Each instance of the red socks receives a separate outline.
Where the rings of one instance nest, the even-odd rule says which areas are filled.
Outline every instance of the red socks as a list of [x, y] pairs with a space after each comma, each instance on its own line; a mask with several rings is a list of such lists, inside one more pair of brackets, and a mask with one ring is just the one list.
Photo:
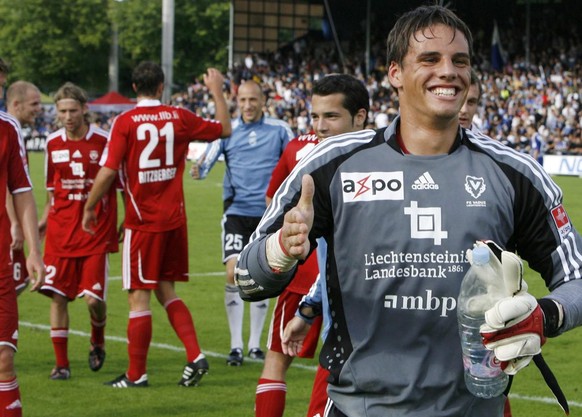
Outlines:
[[282, 417], [285, 408], [286, 390], [286, 385], [284, 381], [279, 381], [261, 378], [260, 378], [256, 389], [255, 412], [255, 417]]
[[106, 322], [106, 318], [100, 321], [96, 320], [95, 318], [91, 317], [91, 344], [101, 347], [103, 347], [105, 343], [105, 339], [104, 337]]
[[0, 416], [7, 417], [22, 417], [22, 408], [18, 383], [16, 377], [8, 381], [0, 381]]
[[193, 321], [190, 312], [182, 300], [177, 298], [166, 303], [165, 308], [170, 322], [175, 332], [182, 342], [186, 350], [187, 358], [187, 362], [193, 362], [197, 359], [201, 352], [197, 339], [197, 337]]
[[[128, 366], [127, 376], [129, 380], [135, 381], [142, 377], [146, 372], [147, 358], [148, 351], [152, 336], [152, 322], [151, 311], [130, 312], [127, 332], [128, 342], [129, 368]], [[201, 353], [198, 343], [191, 315], [184, 303], [179, 299], [174, 299], [165, 305], [169, 320], [176, 333], [186, 348], [188, 362], [193, 362]]]
[[130, 312], [127, 331], [129, 364], [127, 375], [128, 379], [132, 381], [136, 381], [146, 373], [147, 355], [152, 336], [152, 322], [151, 311], [146, 311]]
[[58, 367], [67, 368], [69, 367], [68, 352], [68, 328], [51, 328], [50, 334], [53, 345], [54, 353], [55, 351], [56, 365]]

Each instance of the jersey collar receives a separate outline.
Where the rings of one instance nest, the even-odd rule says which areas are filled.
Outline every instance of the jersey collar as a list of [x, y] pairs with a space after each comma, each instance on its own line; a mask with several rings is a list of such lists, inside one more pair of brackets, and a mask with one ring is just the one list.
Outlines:
[[[87, 131], [83, 138], [82, 138], [78, 141], [89, 140], [94, 133], [95, 133], [95, 129], [94, 125], [90, 123]], [[70, 140], [67, 135], [67, 134], [65, 127], [61, 128], [62, 132], [61, 137], [63, 141], [67, 141]]]
[[136, 105], [136, 107], [150, 107], [157, 106], [161, 105], [161, 101], [157, 99], [141, 99]]
[[[399, 132], [400, 116], [397, 116], [391, 124], [385, 129], [384, 133], [384, 137], [388, 145], [398, 152], [404, 155], [410, 154], [407, 150], [400, 145], [400, 141], [398, 140]], [[451, 154], [461, 146], [465, 133], [464, 135], [463, 129], [459, 126], [458, 132], [454, 142], [448, 153]]]
[[239, 123], [239, 125], [244, 126], [251, 126], [263, 124], [265, 118], [264, 114], [258, 121], [248, 123], [243, 120], [242, 116], [240, 116], [238, 117]]

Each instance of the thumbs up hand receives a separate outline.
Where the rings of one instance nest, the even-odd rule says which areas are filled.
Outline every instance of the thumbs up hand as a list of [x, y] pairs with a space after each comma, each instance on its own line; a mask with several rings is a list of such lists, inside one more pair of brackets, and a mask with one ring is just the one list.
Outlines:
[[313, 178], [309, 175], [303, 175], [302, 182], [301, 195], [297, 205], [285, 214], [282, 228], [268, 238], [266, 245], [266, 254], [268, 263], [272, 270], [278, 272], [287, 272], [295, 266], [298, 260], [306, 258], [310, 250], [309, 233], [312, 227], [314, 216], [313, 199], [315, 186], [314, 185]]
[[302, 186], [300, 198], [296, 207], [287, 212], [284, 218], [284, 223], [279, 238], [280, 243], [283, 250], [287, 255], [296, 259], [305, 259], [309, 253], [310, 247], [308, 236], [313, 224], [314, 215], [313, 198], [315, 188], [313, 178], [309, 175], [302, 176]]

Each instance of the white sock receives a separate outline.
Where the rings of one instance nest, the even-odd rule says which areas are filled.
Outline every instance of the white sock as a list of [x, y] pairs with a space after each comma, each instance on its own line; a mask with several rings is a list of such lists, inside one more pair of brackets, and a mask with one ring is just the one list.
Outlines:
[[249, 350], [253, 348], [258, 348], [261, 346], [260, 341], [266, 317], [268, 311], [269, 301], [268, 299], [262, 301], [250, 303], [250, 334], [248, 346]]
[[230, 330], [231, 340], [231, 349], [238, 348], [242, 349], [243, 345], [242, 332], [242, 327], [244, 315], [244, 305], [242, 300], [235, 285], [226, 284], [225, 289], [225, 307]]

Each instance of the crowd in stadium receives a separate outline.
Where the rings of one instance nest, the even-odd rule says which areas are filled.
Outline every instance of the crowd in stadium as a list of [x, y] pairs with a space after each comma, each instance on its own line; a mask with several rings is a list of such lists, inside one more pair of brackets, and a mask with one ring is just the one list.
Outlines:
[[[517, 41], [523, 38], [522, 30], [516, 25], [502, 32], [507, 61], [500, 72], [493, 69], [491, 61], [491, 42], [479, 31], [476, 35], [474, 65], [480, 75], [483, 93], [474, 124], [486, 134], [524, 152], [529, 152], [532, 138], [526, 127], [533, 125], [545, 143], [545, 152], [559, 154], [582, 154], [582, 100], [580, 93], [582, 82], [582, 40], [574, 31], [555, 34], [551, 31], [539, 34], [530, 41], [530, 59], [527, 65], [523, 43]], [[398, 112], [398, 96], [389, 85], [386, 74], [384, 36], [379, 36], [372, 42], [370, 74], [366, 75], [362, 44], [342, 43], [346, 60], [343, 65], [339, 62], [337, 50], [333, 42], [304, 38], [272, 54], [250, 54], [241, 62], [237, 62], [228, 77], [226, 91], [233, 115], [237, 112], [234, 97], [237, 87], [244, 79], [254, 79], [261, 83], [268, 98], [265, 110], [272, 116], [287, 121], [297, 134], [310, 131], [309, 111], [310, 107], [309, 94], [312, 82], [329, 73], [350, 73], [361, 79], [366, 85], [371, 97], [371, 103], [368, 126], [374, 128], [385, 127]], [[201, 80], [195, 80], [183, 90], [173, 95], [173, 104], [186, 107], [203, 116], [213, 117], [213, 103]], [[36, 132], [31, 132], [32, 137], [42, 137], [54, 130], [54, 115], [49, 112], [38, 118]], [[116, 113], [95, 114], [95, 120], [102, 127], [108, 130]]]
[[[166, 311], [168, 320], [185, 349], [187, 361], [178, 386], [195, 386], [210, 367], [200, 347], [188, 306], [174, 293], [174, 282], [188, 280], [187, 228], [182, 187], [184, 155], [191, 141], [201, 140], [213, 143], [189, 171], [193, 179], [203, 179], [221, 153], [226, 162], [223, 227], [223, 263], [226, 265], [225, 305], [231, 334], [231, 351], [226, 361], [229, 366], [242, 366], [242, 300], [262, 303], [260, 319], [252, 319], [248, 358], [266, 360], [257, 386], [256, 416], [275, 415], [264, 410], [285, 404], [285, 369], [273, 377], [271, 363], [289, 366], [289, 359], [300, 352], [305, 334], [299, 339], [281, 334], [282, 353], [272, 349], [271, 336], [266, 357], [259, 346], [268, 304], [293, 278], [298, 260], [305, 260], [313, 247], [308, 239], [323, 237], [333, 243], [318, 262], [327, 264], [322, 291], [329, 300], [306, 306], [314, 314], [304, 316], [300, 294], [282, 316], [297, 317], [310, 325], [321, 311], [334, 317], [322, 351], [320, 365], [327, 361], [329, 387], [317, 398], [327, 401], [325, 416], [341, 417], [393, 407], [376, 394], [402, 388], [403, 403], [409, 403], [427, 388], [413, 381], [432, 362], [442, 367], [455, 340], [432, 333], [433, 324], [447, 316], [446, 301], [455, 298], [443, 296], [441, 318], [419, 319], [408, 312], [391, 312], [396, 319], [386, 326], [385, 310], [372, 308], [372, 314], [359, 314], [369, 287], [349, 288], [344, 283], [361, 273], [356, 256], [365, 267], [378, 248], [392, 247], [390, 255], [440, 257], [433, 247], [443, 245], [443, 254], [462, 254], [452, 264], [466, 262], [461, 248], [477, 234], [470, 219], [508, 246], [513, 243], [552, 289], [552, 297], [536, 300], [523, 285], [520, 259], [514, 278], [506, 267], [503, 278], [520, 289], [502, 297], [511, 315], [501, 316], [496, 327], [482, 332], [487, 348], [527, 344], [511, 338], [521, 334], [519, 328], [538, 324], [526, 333], [533, 348], [499, 359], [512, 366], [506, 373], [513, 375], [538, 354], [545, 340], [580, 325], [579, 246], [582, 244], [561, 206], [561, 193], [540, 165], [475, 132], [478, 130], [519, 152], [582, 155], [582, 41], [575, 33], [535, 37], [524, 54], [518, 29], [502, 33], [509, 40], [502, 64], [490, 57], [491, 47], [477, 30], [475, 53], [471, 63], [471, 37], [468, 26], [443, 6], [428, 6], [449, 19], [418, 29], [412, 13], [398, 19], [405, 22], [390, 29], [388, 59], [384, 51], [385, 35], [372, 41], [369, 66], [364, 63], [364, 49], [345, 42], [347, 62], [334, 43], [305, 37], [272, 54], [252, 53], [237, 62], [226, 78], [214, 67], [171, 97], [172, 108], [160, 102], [165, 80], [162, 68], [155, 62], [142, 62], [131, 75], [138, 106], [124, 113], [92, 113], [90, 122], [84, 117], [88, 96], [82, 88], [66, 82], [55, 95], [55, 105], [45, 107], [33, 126], [23, 132], [33, 150], [46, 149], [45, 172], [50, 204], [39, 222], [40, 238], [32, 208], [23, 213], [22, 194], [34, 206], [18, 124], [6, 116], [4, 130], [10, 146], [3, 154], [13, 156], [6, 172], [10, 179], [2, 189], [15, 195], [14, 206], [32, 249], [28, 267], [33, 288], [51, 296], [51, 339], [56, 354], [50, 380], [66, 380], [72, 378], [68, 358], [69, 316], [65, 306], [77, 296], [75, 267], [83, 271], [79, 294], [87, 295], [91, 325], [89, 368], [97, 372], [105, 360], [106, 253], [117, 252], [116, 183], [124, 183], [126, 216], [124, 221], [123, 288], [129, 290], [128, 370], [106, 384], [115, 388], [148, 387], [147, 354], [152, 338], [151, 292]], [[313, 130], [318, 143], [339, 134], [302, 161], [300, 168], [281, 176], [285, 181], [267, 209], [263, 191], [272, 172], [276, 173], [293, 137]], [[469, 415], [490, 415], [486, 403], [449, 386], [462, 383], [461, 373], [429, 374], [426, 385], [449, 392], [442, 402], [423, 396], [421, 407], [470, 409]], [[408, 294], [426, 292], [426, 308], [397, 307], [384, 301], [412, 298], [381, 280], [376, 286], [384, 309], [430, 311], [436, 298], [418, 282], [404, 286]], [[475, 86], [472, 65], [479, 77], [479, 109], [467, 130], [459, 134], [459, 105], [469, 97], [458, 93]], [[0, 408], [22, 408], [11, 355], [7, 380], [0, 380]], [[451, 209], [450, 218], [467, 228], [450, 240], [440, 209]], [[444, 294], [455, 294], [462, 270], [456, 267], [440, 284]], [[317, 130], [317, 118], [332, 113], [337, 129], [328, 135]], [[16, 294], [10, 293], [11, 349], [16, 350]], [[398, 196], [405, 177], [416, 178], [410, 189], [419, 191], [410, 202]], [[327, 94], [321, 83], [340, 77], [336, 85], [355, 87], [350, 91]], [[495, 393], [495, 414], [511, 415], [507, 398]], [[421, 279], [441, 270], [441, 259], [423, 263]], [[397, 355], [384, 355], [391, 338], [403, 329], [410, 334], [394, 345]], [[388, 269], [364, 269], [366, 281], [388, 278]], [[476, 211], [485, 201], [477, 200], [488, 186], [494, 212]], [[354, 395], [342, 392], [340, 376], [351, 383], [365, 381]], [[415, 334], [427, 333], [432, 342], [420, 344], [419, 354], [408, 354], [410, 346], [416, 346]], [[267, 139], [269, 161], [255, 148], [257, 136]], [[429, 233], [417, 221], [430, 212], [435, 222]], [[427, 168], [413, 163], [416, 156], [445, 156], [446, 162], [426, 157]], [[62, 232], [72, 228], [68, 212], [82, 213], [74, 225], [74, 239]], [[465, 181], [465, 191], [476, 201], [467, 202], [454, 188]], [[462, 176], [447, 179], [452, 169], [484, 177]], [[529, 303], [526, 313], [517, 313], [521, 295]], [[427, 87], [422, 78], [438, 74], [439, 82]], [[40, 239], [46, 233], [44, 262], [40, 262]], [[348, 324], [368, 322], [366, 330], [353, 331]], [[269, 351], [286, 356], [281, 362], [270, 361]], [[296, 165], [304, 153], [298, 148], [290, 155]], [[386, 207], [404, 207], [386, 220]], [[163, 168], [153, 149], [165, 149]], [[351, 113], [351, 96], [363, 98]], [[502, 252], [493, 242], [475, 244]], [[391, 371], [402, 361], [402, 369], [411, 369], [405, 374]], [[365, 241], [360, 254], [349, 245]], [[364, 201], [369, 206], [366, 217], [358, 211]], [[385, 134], [361, 129], [388, 127]], [[333, 190], [342, 189], [342, 200], [332, 198]], [[435, 200], [428, 190], [443, 190]], [[442, 82], [448, 76], [463, 85]], [[373, 190], [360, 200], [347, 199]], [[389, 262], [399, 267], [417, 262]], [[401, 227], [410, 215], [411, 229]], [[376, 374], [386, 375], [375, 387]], [[382, 172], [389, 165], [401, 171]], [[372, 189], [364, 185], [373, 174]], [[329, 111], [336, 99], [339, 111]], [[554, 222], [539, 222], [543, 215]], [[440, 174], [436, 182], [429, 170]], [[94, 283], [84, 276], [97, 276]]]

